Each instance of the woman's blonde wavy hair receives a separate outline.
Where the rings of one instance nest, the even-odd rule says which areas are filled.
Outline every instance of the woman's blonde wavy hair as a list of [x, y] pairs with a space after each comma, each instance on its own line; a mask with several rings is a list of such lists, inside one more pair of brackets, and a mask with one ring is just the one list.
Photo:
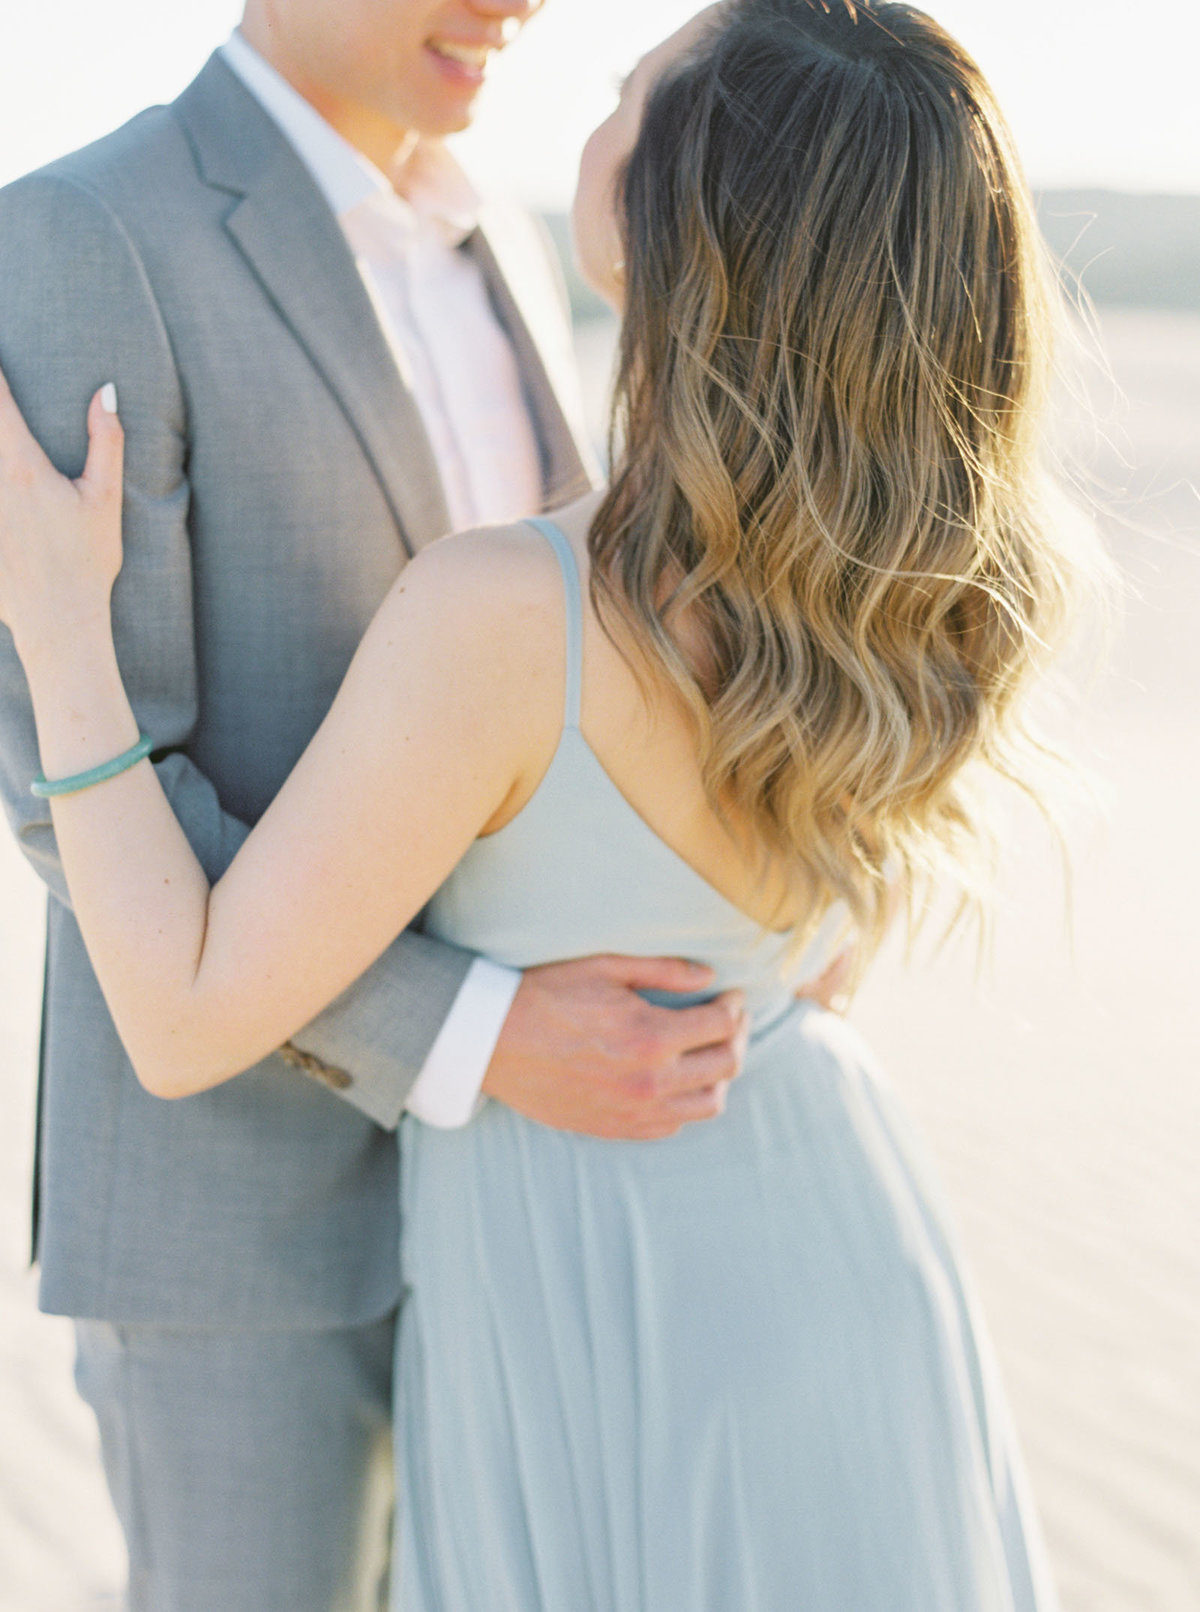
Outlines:
[[[972, 901], [990, 861], [990, 835], [967, 779], [980, 762], [1033, 792], [1038, 745], [1024, 722], [1022, 692], [1061, 636], [1080, 568], [1045, 499], [1037, 449], [1049, 368], [1052, 289], [1028, 195], [1004, 120], [976, 64], [935, 22], [905, 4], [820, 0], [731, 0], [698, 45], [652, 89], [619, 194], [627, 289], [613, 414], [614, 478], [590, 529], [593, 598], [601, 618], [650, 655], [695, 713], [708, 798], [788, 877], [779, 913], [805, 912], [798, 944], [839, 897], [871, 950], [886, 924], [890, 883], [910, 892], [949, 870]], [[686, 610], [691, 628], [686, 649], [674, 626]]]

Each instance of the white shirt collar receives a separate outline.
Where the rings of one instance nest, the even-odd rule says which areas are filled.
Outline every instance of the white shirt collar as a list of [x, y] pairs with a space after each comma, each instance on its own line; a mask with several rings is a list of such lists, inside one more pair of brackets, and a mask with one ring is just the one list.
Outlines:
[[405, 169], [406, 196], [399, 198], [390, 180], [376, 165], [347, 141], [236, 30], [220, 49], [226, 62], [282, 130], [310, 172], [340, 222], [363, 203], [383, 198], [395, 214], [398, 204], [416, 215], [412, 221], [435, 220], [450, 245], [465, 239], [477, 223], [481, 202], [464, 171], [440, 142], [420, 141]]

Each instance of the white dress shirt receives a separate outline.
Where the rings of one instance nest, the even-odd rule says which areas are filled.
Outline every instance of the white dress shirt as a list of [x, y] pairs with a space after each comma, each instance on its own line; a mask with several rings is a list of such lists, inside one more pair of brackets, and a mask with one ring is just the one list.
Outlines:
[[[439, 143], [419, 143], [404, 166], [404, 197], [378, 168], [340, 136], [236, 31], [222, 48], [224, 59], [289, 139], [337, 216], [399, 369], [418, 407], [439, 470], [453, 529], [509, 521], [540, 509], [543, 497], [541, 458], [512, 346], [494, 313], [482, 272], [472, 259], [457, 249], [475, 225], [480, 202], [463, 172]], [[479, 1107], [480, 1087], [521, 978], [520, 973], [480, 957], [471, 967], [407, 1100], [407, 1110], [433, 1126], [452, 1127], [465, 1123]]]

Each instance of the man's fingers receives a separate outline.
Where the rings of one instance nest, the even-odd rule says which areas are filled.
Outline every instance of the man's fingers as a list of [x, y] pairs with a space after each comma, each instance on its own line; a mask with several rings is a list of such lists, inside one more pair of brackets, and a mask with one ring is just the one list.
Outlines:
[[625, 956], [608, 956], [594, 960], [602, 966], [606, 978], [635, 990], [658, 990], [683, 994], [708, 989], [713, 981], [715, 971], [709, 966], [677, 958], [641, 958]]
[[726, 992], [708, 1002], [681, 1009], [662, 1008], [658, 1011], [664, 1016], [657, 1021], [657, 1032], [668, 1055], [679, 1057], [696, 1050], [731, 1042], [744, 1030], [746, 1017], [744, 993], [736, 990]]
[[749, 1023], [742, 991], [727, 991], [707, 1002], [681, 1008], [661, 1007], [638, 997], [637, 991], [703, 992], [712, 988], [713, 970], [677, 959], [597, 956], [527, 969], [486, 1072], [484, 1093], [547, 1126], [611, 1139], [642, 1140], [671, 1135], [684, 1124], [715, 1117], [723, 1110], [725, 1087], [739, 1072], [748, 1041]]
[[89, 447], [84, 470], [77, 483], [81, 491], [98, 499], [120, 497], [123, 472], [124, 434], [117, 413], [117, 396], [115, 386], [109, 382], [93, 396], [88, 413]]
[[700, 1046], [684, 1050], [669, 1061], [660, 1061], [626, 1077], [626, 1091], [631, 1110], [643, 1110], [656, 1121], [673, 1113], [678, 1102], [700, 1098], [717, 1085], [726, 1085], [740, 1074], [745, 1055], [748, 1027], [744, 1011], [739, 1008], [727, 1022], [733, 1025], [732, 1032]]
[[716, 1117], [725, 1111], [730, 1082], [722, 1079], [711, 1086], [682, 1096], [674, 1106], [676, 1115], [684, 1123], [691, 1123]]
[[713, 1085], [680, 1095], [670, 1106], [665, 1123], [673, 1127], [670, 1133], [684, 1125], [704, 1122], [720, 1116], [725, 1110], [729, 1086], [729, 1081], [717, 1081]]
[[718, 1083], [728, 1083], [737, 1077], [741, 1069], [742, 1053], [733, 1041], [691, 1052], [679, 1059], [669, 1078], [674, 1091], [679, 1095], [702, 1091]]

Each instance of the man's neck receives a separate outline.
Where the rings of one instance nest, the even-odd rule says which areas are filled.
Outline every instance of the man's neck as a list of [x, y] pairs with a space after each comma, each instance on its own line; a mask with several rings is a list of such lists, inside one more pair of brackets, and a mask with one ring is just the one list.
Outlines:
[[419, 139], [417, 134], [399, 127], [372, 109], [338, 96], [310, 78], [288, 55], [278, 36], [255, 17], [243, 18], [238, 31], [250, 46], [283, 78], [291, 85], [338, 134], [394, 182], [411, 157]]

